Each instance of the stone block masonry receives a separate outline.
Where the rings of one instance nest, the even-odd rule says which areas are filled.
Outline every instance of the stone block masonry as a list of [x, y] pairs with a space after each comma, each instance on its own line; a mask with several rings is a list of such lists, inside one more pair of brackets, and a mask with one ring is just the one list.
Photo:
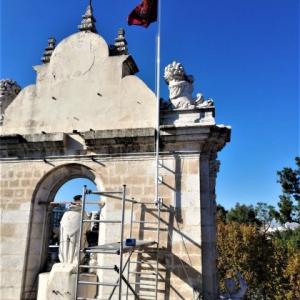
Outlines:
[[[99, 190], [106, 191], [119, 190], [124, 183], [128, 186], [128, 197], [134, 197], [137, 201], [146, 202], [154, 202], [154, 179], [155, 161], [153, 155], [145, 153], [136, 155], [128, 154], [120, 156], [84, 156], [75, 158], [64, 156], [53, 158], [49, 157], [46, 161], [38, 159], [17, 160], [11, 159], [2, 162], [2, 178], [1, 199], [2, 217], [1, 221], [2, 259], [1, 272], [5, 274], [12, 273], [17, 277], [8, 276], [1, 282], [2, 286], [3, 299], [34, 299], [36, 292], [36, 277], [42, 271], [45, 260], [47, 235], [44, 230], [48, 227], [47, 206], [61, 185], [71, 178], [80, 177], [88, 178], [95, 182]], [[160, 158], [160, 169], [161, 183], [158, 188], [164, 204], [161, 215], [160, 264], [160, 274], [162, 278], [159, 284], [159, 299], [163, 299], [164, 295], [169, 295], [169, 299], [190, 298], [197, 293], [202, 293], [202, 283], [204, 279], [202, 267], [204, 263], [209, 264], [203, 256], [203, 251], [211, 252], [215, 242], [213, 233], [210, 243], [202, 243], [203, 230], [208, 226], [213, 226], [214, 222], [204, 210], [210, 200], [210, 188], [206, 179], [203, 184], [203, 189], [201, 194], [201, 171], [203, 167], [203, 160], [207, 161], [207, 156], [202, 157], [201, 153], [176, 153], [163, 153]], [[151, 210], [139, 205], [134, 210], [134, 221], [157, 222], [157, 217], [155, 207]], [[101, 225], [100, 236], [101, 243], [114, 242], [118, 239], [119, 225]], [[141, 224], [136, 224], [133, 228], [134, 237], [146, 240], [156, 240], [156, 228], [152, 226], [147, 227]], [[119, 219], [121, 207], [120, 202], [104, 199], [106, 205], [103, 214], [106, 219]], [[116, 257], [109, 258], [99, 255], [99, 262], [105, 264], [116, 262]], [[129, 217], [130, 207], [127, 207], [126, 216], [125, 236], [129, 236]], [[205, 179], [209, 175], [214, 176], [208, 167], [205, 171]], [[99, 272], [100, 278], [106, 278], [107, 273]], [[154, 263], [154, 257], [146, 257], [149, 262]], [[20, 280], [17, 285], [14, 279], [19, 276]], [[206, 276], [216, 276], [215, 271]], [[184, 283], [178, 288], [179, 282]], [[147, 281], [147, 274], [143, 277]], [[102, 289], [103, 296], [106, 291]], [[14, 290], [12, 295], [11, 285]]]
[[[96, 31], [91, 8], [89, 11], [89, 26], [81, 26], [81, 31], [66, 38], [55, 46], [54, 39], [50, 39], [41, 65], [33, 67], [37, 73], [36, 83], [22, 89], [6, 108], [1, 120], [0, 151], [1, 176], [0, 191], [1, 227], [0, 300], [36, 300], [38, 275], [44, 271], [47, 258], [51, 209], [50, 203], [61, 186], [70, 179], [86, 177], [95, 183], [99, 191], [121, 190], [123, 184], [127, 185], [128, 197], [134, 197], [137, 201], [153, 203], [155, 195], [155, 128], [156, 124], [155, 95], [135, 74], [138, 69], [127, 47], [120, 51], [119, 46], [110, 47]], [[182, 78], [188, 82], [176, 82], [176, 75], [172, 80], [173, 94], [172, 101], [162, 108], [160, 123], [160, 175], [159, 196], [164, 200], [160, 218], [161, 224], [159, 266], [158, 300], [196, 299], [200, 294], [204, 300], [215, 300], [218, 296], [216, 267], [215, 232], [215, 182], [218, 169], [217, 154], [230, 139], [230, 127], [215, 125], [213, 101], [199, 96], [196, 100], [192, 99], [191, 91], [192, 77], [182, 74]], [[133, 236], [139, 239], [156, 241], [157, 229], [154, 224], [142, 222], [157, 222], [158, 218], [155, 206], [135, 205], [133, 212]], [[152, 265], [156, 263], [156, 257], [151, 252], [134, 254], [134, 258], [146, 262], [134, 269], [137, 273], [131, 279], [141, 284], [135, 286], [136, 291], [148, 293], [153, 287]], [[119, 241], [120, 226], [100, 224], [99, 244]], [[103, 217], [109, 219], [117, 218], [121, 210], [121, 203], [102, 197], [106, 204], [103, 210]], [[184, 105], [187, 87], [190, 105], [173, 109], [176, 101], [176, 87], [176, 83]], [[99, 255], [98, 264], [113, 264], [119, 258]], [[98, 272], [100, 281], [113, 280], [116, 273]], [[130, 205], [126, 209], [125, 237], [129, 237]], [[100, 299], [109, 294], [107, 289], [99, 288]], [[125, 46], [124, 31], [119, 30]]]

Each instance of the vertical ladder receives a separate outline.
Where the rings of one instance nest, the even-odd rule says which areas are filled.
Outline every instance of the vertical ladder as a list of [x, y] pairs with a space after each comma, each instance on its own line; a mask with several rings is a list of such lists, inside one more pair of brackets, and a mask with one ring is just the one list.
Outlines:
[[[131, 284], [135, 286], [136, 291], [138, 286], [138, 292], [137, 294], [139, 298], [136, 297], [136, 299], [145, 300], [158, 299], [158, 292], [159, 272], [159, 268], [160, 236], [161, 210], [162, 204], [162, 200], [160, 197], [157, 202], [146, 203], [142, 203], [136, 202], [137, 204], [141, 204], [146, 206], [146, 210], [151, 206], [155, 205], [157, 213], [157, 222], [139, 221], [133, 221], [133, 207], [135, 203], [132, 203], [131, 209], [130, 224], [130, 236], [132, 233], [132, 229], [133, 223], [139, 224], [144, 226], [146, 224], [156, 225], [156, 236], [155, 259], [155, 263], [154, 265], [142, 259], [137, 259], [133, 261], [129, 259], [127, 274], [127, 279]], [[154, 277], [154, 283], [152, 284], [139, 282], [143, 274], [142, 269], [142, 265], [146, 264], [153, 269], [152, 274]], [[143, 288], [148, 289], [154, 288], [154, 292], [153, 295], [147, 294], [143, 294], [142, 291]], [[147, 248], [141, 251], [135, 251], [138, 253], [147, 254], [147, 250], [152, 252], [154, 248]], [[130, 281], [130, 275], [135, 275], [135, 277], [141, 277], [134, 282]], [[135, 265], [135, 270], [139, 268], [140, 271], [131, 270], [131, 265]], [[129, 294], [129, 290], [127, 287], [126, 296], [126, 300], [128, 300]], [[144, 275], [149, 275], [149, 273], [144, 273]]]
[[[119, 299], [121, 299], [122, 288], [123, 266], [123, 243], [124, 242], [120, 242], [119, 253], [120, 257], [118, 266], [97, 266], [81, 265], [81, 254], [86, 252], [82, 244], [83, 227], [84, 223], [88, 222], [109, 223], [121, 223], [120, 230], [121, 241], [123, 241], [124, 237], [124, 227], [125, 209], [125, 205], [126, 187], [124, 184], [122, 192], [93, 192], [89, 190], [84, 185], [83, 192], [81, 211], [80, 228], [79, 236], [80, 240], [78, 244], [77, 253], [78, 257], [76, 277], [75, 300], [80, 300], [87, 299], [84, 297], [79, 297], [78, 294], [79, 289], [79, 285], [92, 285], [113, 287], [113, 291], [117, 287], [119, 287]], [[97, 204], [97, 202], [87, 202], [86, 199], [87, 194], [91, 194], [104, 195], [110, 197], [114, 197], [122, 199], [122, 211], [121, 220], [112, 220], [108, 221], [84, 219], [85, 211], [86, 204]], [[95, 269], [110, 270], [114, 271], [119, 270], [119, 278], [117, 282], [98, 282], [80, 281], [81, 268]], [[93, 253], [103, 253], [100, 251], [94, 250]], [[122, 197], [115, 197], [116, 194], [122, 195]]]
[[[130, 225], [129, 236], [132, 237], [132, 232], [133, 218], [134, 206], [134, 202], [131, 203], [130, 221]], [[131, 260], [130, 259], [128, 263], [127, 274], [127, 279], [129, 282], [130, 276]], [[126, 300], [128, 300], [129, 288], [127, 285], [126, 296]], [[134, 200], [134, 199], [135, 198], [131, 199]]]

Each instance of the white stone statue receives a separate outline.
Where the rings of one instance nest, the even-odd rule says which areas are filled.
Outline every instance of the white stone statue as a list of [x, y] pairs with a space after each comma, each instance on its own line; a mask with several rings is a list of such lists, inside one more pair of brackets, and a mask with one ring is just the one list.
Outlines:
[[[74, 196], [74, 201], [63, 215], [60, 225], [60, 233], [59, 256], [60, 263], [54, 264], [50, 273], [41, 273], [39, 276], [39, 284], [37, 300], [74, 300], [75, 295], [74, 295], [76, 283], [76, 274], [78, 259], [78, 248], [80, 241], [81, 208], [81, 195]], [[87, 227], [87, 223], [84, 223], [82, 238], [82, 247], [84, 247]], [[86, 213], [84, 217], [86, 219]]]
[[225, 281], [225, 286], [226, 292], [220, 295], [220, 299], [225, 300], [242, 300], [246, 294], [248, 286], [247, 286], [246, 282], [240, 273], [237, 274], [238, 279], [238, 283], [240, 287], [241, 288], [237, 289], [237, 284], [235, 280], [231, 278], [227, 278]]
[[78, 244], [80, 241], [79, 233], [80, 234], [81, 210], [81, 196], [78, 195], [74, 197], [75, 202], [72, 203], [69, 208], [64, 214], [61, 221], [60, 226], [60, 232], [59, 255], [59, 259], [61, 263], [77, 265], [78, 257]]
[[213, 105], [213, 99], [204, 100], [202, 93], [197, 94], [197, 97], [194, 99], [192, 95], [193, 91], [193, 87], [194, 79], [192, 75], [187, 75], [182, 64], [174, 61], [174, 62], [165, 67], [164, 78], [167, 83], [169, 87], [169, 93], [170, 101], [175, 109], [192, 109], [204, 107], [208, 107]]
[[0, 125], [3, 123], [5, 110], [16, 97], [19, 93], [21, 90], [20, 86], [18, 85], [16, 81], [9, 79], [1, 79], [0, 82]]

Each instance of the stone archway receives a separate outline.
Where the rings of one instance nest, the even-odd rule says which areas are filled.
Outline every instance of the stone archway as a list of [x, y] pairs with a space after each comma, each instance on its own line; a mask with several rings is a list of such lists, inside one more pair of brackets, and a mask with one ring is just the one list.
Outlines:
[[24, 274], [22, 286], [22, 299], [36, 299], [38, 278], [38, 274], [44, 271], [48, 252], [47, 247], [49, 236], [49, 223], [51, 210], [49, 210], [49, 204], [54, 198], [57, 192], [64, 183], [72, 179], [79, 178], [85, 178], [94, 182], [99, 190], [100, 185], [103, 189], [102, 181], [92, 169], [84, 165], [75, 163], [61, 165], [55, 168], [45, 175], [39, 182], [36, 187], [32, 197], [30, 216], [30, 223], [28, 233], [28, 241], [26, 251], [26, 259], [24, 269]]

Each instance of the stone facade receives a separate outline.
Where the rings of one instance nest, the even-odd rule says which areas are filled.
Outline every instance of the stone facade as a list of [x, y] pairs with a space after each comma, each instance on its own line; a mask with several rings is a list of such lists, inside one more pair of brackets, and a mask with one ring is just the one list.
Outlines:
[[[35, 295], [37, 274], [42, 271], [45, 259], [47, 236], [45, 232], [49, 221], [49, 212], [48, 205], [61, 185], [69, 179], [80, 177], [89, 178], [95, 182], [99, 190], [119, 190], [123, 184], [127, 184], [129, 196], [143, 202], [150, 202], [154, 200], [154, 156], [149, 152], [126, 153], [124, 149], [133, 137], [132, 130], [128, 138], [124, 132], [122, 145], [113, 145], [123, 154], [114, 153], [114, 147], [107, 145], [96, 137], [91, 144], [98, 144], [102, 146], [93, 146], [93, 152], [104, 152], [109, 147], [112, 154], [89, 154], [84, 150], [85, 154], [51, 156], [48, 149], [56, 154], [62, 151], [56, 144], [56, 151], [45, 143], [44, 148], [36, 141], [38, 150], [46, 154], [45, 158], [25, 159], [8, 158], [2, 162], [2, 180], [1, 184], [2, 214], [2, 271], [3, 299], [31, 299], [31, 295]], [[160, 175], [162, 179], [159, 194], [163, 198], [164, 208], [162, 213], [161, 254], [160, 263], [164, 280], [160, 285], [161, 295], [170, 295], [170, 299], [178, 299], [178, 294], [186, 300], [202, 289], [201, 281], [207, 282], [205, 286], [209, 290], [216, 290], [215, 249], [215, 233], [214, 212], [215, 208], [214, 193], [216, 170], [215, 152], [209, 149], [202, 153], [198, 147], [203, 143], [202, 148], [208, 147], [209, 139], [224, 140], [227, 135], [226, 129], [218, 128], [218, 136], [210, 130], [198, 134], [198, 139], [203, 134], [200, 141], [191, 140], [172, 143], [173, 152], [169, 151], [170, 141], [163, 143], [167, 151], [161, 155]], [[101, 228], [101, 243], [114, 241], [120, 225], [110, 225]], [[156, 240], [156, 228], [148, 230], [137, 224], [134, 228], [134, 236], [148, 240]], [[114, 219], [119, 216], [121, 207], [118, 202], [111, 202], [107, 199], [107, 206], [104, 212], [106, 219]], [[135, 209], [134, 220], [152, 221], [156, 219], [155, 213], [144, 211], [140, 207]], [[149, 149], [154, 146], [145, 136], [139, 148]], [[16, 146], [22, 155], [30, 155], [34, 150], [22, 149], [22, 143]], [[216, 151], [220, 145], [212, 140], [211, 142]], [[179, 138], [178, 132], [174, 132], [173, 138]], [[185, 153], [184, 148], [195, 146]], [[162, 131], [162, 141], [164, 141], [164, 131]], [[116, 142], [118, 137], [110, 137]], [[204, 271], [202, 265], [207, 267]], [[15, 278], [19, 278], [17, 284]], [[14, 273], [13, 277], [8, 275]], [[175, 150], [179, 148], [183, 151]]]
[[[38, 274], [44, 271], [47, 249], [49, 219], [51, 211], [49, 203], [63, 184], [70, 179], [82, 177], [92, 180], [100, 191], [120, 190], [123, 184], [127, 185], [128, 196], [142, 202], [154, 202], [155, 186], [155, 96], [143, 82], [134, 75], [135, 63], [129, 54], [111, 55], [105, 41], [96, 33], [83, 31], [72, 36], [58, 44], [51, 56], [50, 62], [36, 67], [37, 83], [24, 89], [6, 110], [1, 138], [1, 300], [36, 299]], [[190, 299], [202, 293], [204, 299], [217, 299], [216, 253], [215, 246], [215, 181], [218, 168], [217, 153], [229, 141], [230, 131], [229, 127], [215, 125], [213, 107], [192, 110], [183, 119], [181, 111], [162, 111], [161, 118], [160, 176], [159, 195], [162, 199], [159, 269], [159, 299]], [[147, 240], [157, 240], [156, 227], [136, 223], [133, 228], [133, 236]], [[154, 222], [158, 219], [155, 209], [140, 205], [134, 208], [134, 220]], [[119, 225], [100, 225], [100, 243], [115, 242]], [[106, 204], [103, 214], [109, 220], [120, 215], [121, 204], [105, 198]], [[144, 259], [153, 263], [156, 259], [149, 254], [137, 254], [138, 259]], [[115, 276], [107, 272], [98, 274], [104, 281]], [[99, 256], [98, 260], [105, 263], [112, 262], [115, 258]], [[125, 236], [129, 235], [129, 222], [126, 218]], [[141, 282], [151, 282], [150, 277], [137, 278]], [[129, 215], [130, 207], [126, 207], [126, 214]], [[108, 292], [102, 288], [103, 296]], [[177, 119], [186, 120], [175, 123]]]

